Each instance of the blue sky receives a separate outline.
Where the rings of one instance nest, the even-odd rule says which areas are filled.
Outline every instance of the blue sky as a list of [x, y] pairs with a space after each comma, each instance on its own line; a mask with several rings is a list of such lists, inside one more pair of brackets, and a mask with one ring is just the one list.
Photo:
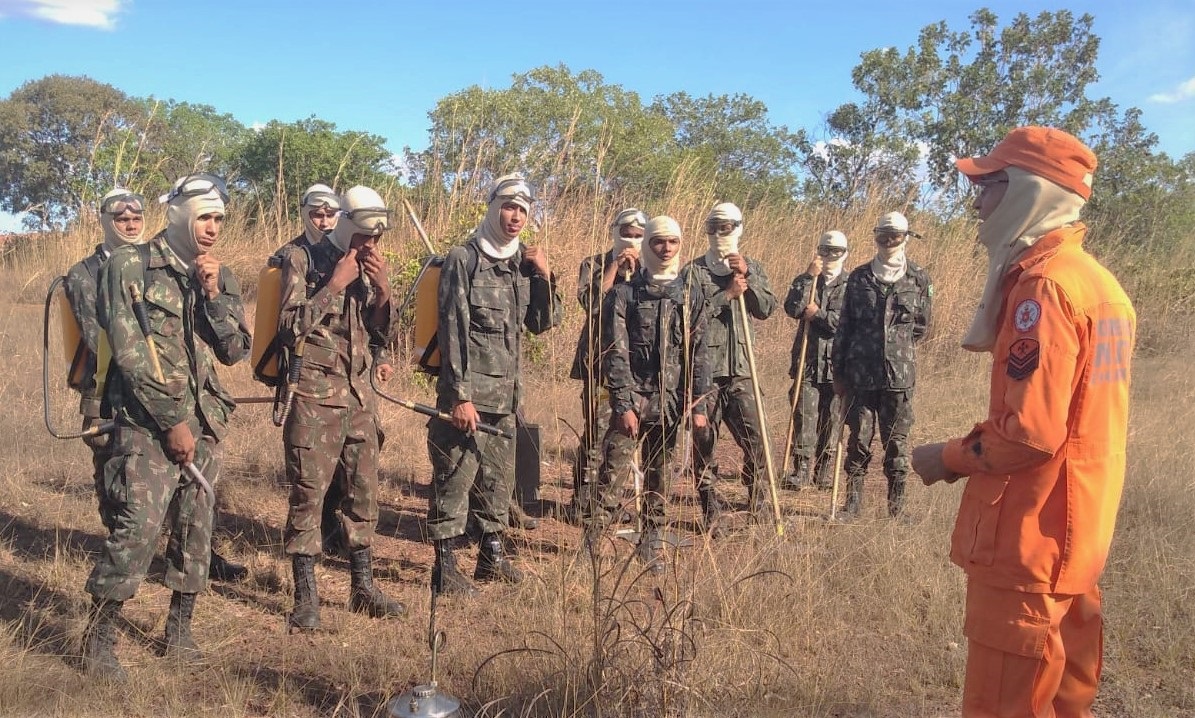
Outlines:
[[[292, 0], [180, 2], [176, 0], [0, 0], [0, 36], [4, 36], [5, 60], [0, 66], [0, 98], [25, 82], [53, 73], [86, 75], [137, 96], [152, 96], [209, 104], [247, 124], [296, 120], [313, 114], [345, 128], [382, 134], [393, 151], [426, 145], [427, 113], [441, 97], [469, 86], [507, 87], [512, 75], [545, 64], [565, 63], [571, 70], [596, 69], [610, 82], [640, 93], [643, 99], [682, 90], [698, 96], [743, 92], [766, 103], [772, 122], [819, 133], [826, 113], [856, 96], [849, 76], [861, 53], [882, 46], [909, 47], [922, 26], [944, 19], [952, 29], [966, 29], [968, 15], [981, 5], [951, 1], [816, 3], [749, 0], [734, 2], [625, 1], [503, 4], [456, 0], [436, 3]], [[1098, 68], [1102, 79], [1088, 93], [1142, 109], [1144, 124], [1159, 135], [1161, 149], [1177, 156], [1195, 149], [1195, 0], [1145, 0], [1136, 3], [1084, 2], [1067, 5], [1028, 1], [986, 3], [1005, 23], [1019, 12], [1066, 9], [1091, 13], [1102, 41]], [[11, 218], [0, 218], [0, 227], [11, 227]]]

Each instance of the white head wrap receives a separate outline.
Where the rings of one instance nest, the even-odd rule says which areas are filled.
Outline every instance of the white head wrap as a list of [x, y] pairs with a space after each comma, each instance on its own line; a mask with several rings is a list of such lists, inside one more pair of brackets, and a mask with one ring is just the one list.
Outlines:
[[1081, 196], [1050, 181], [1014, 166], [1005, 168], [1009, 182], [1004, 196], [988, 218], [981, 223], [978, 232], [979, 242], [986, 248], [989, 258], [989, 269], [982, 296], [971, 324], [962, 342], [964, 348], [975, 352], [990, 351], [994, 345], [1001, 308], [999, 292], [1001, 279], [1020, 255], [1046, 234], [1076, 221], [1085, 202]]
[[680, 265], [680, 251], [666, 262], [662, 261], [651, 248], [650, 241], [652, 237], [676, 237], [683, 240], [681, 229], [677, 221], [668, 216], [661, 215], [653, 218], [646, 224], [644, 243], [647, 247], [641, 254], [641, 262], [645, 276], [650, 284], [654, 286], [660, 286], [665, 285], [675, 280], [679, 273]]
[[[891, 285], [903, 277], [907, 270], [907, 258], [905, 252], [908, 234], [899, 244], [894, 247], [880, 246], [877, 242], [877, 252], [871, 263], [871, 269], [878, 280]], [[884, 215], [872, 232], [876, 235], [883, 233], [909, 233], [909, 226], [907, 218], [899, 212], [889, 212]]]
[[380, 195], [373, 189], [359, 185], [349, 189], [341, 199], [341, 211], [335, 227], [328, 235], [333, 244], [342, 252], [348, 253], [353, 236], [357, 234], [379, 236], [390, 227], [389, 211]]
[[818, 243], [819, 248], [824, 247], [841, 248], [844, 252], [839, 258], [832, 260], [823, 258], [822, 276], [829, 282], [836, 278], [841, 272], [849, 252], [846, 252], [848, 245], [847, 237], [841, 231], [833, 230], [823, 234]]
[[[144, 200], [123, 188], [115, 188], [101, 198], [99, 219], [103, 234], [103, 243], [109, 252], [126, 244], [139, 244], [144, 242], [144, 222], [139, 233], [133, 236], [125, 235], [118, 231], [114, 223], [114, 218], [125, 211], [130, 210], [139, 215], [144, 215]], [[117, 198], [127, 198], [122, 201], [116, 201], [113, 207], [107, 207], [110, 200], [117, 200]]]
[[512, 237], [508, 236], [503, 227], [500, 213], [504, 203], [513, 202], [530, 214], [531, 205], [534, 200], [530, 187], [520, 174], [508, 174], [495, 179], [488, 198], [487, 214], [475, 232], [480, 247], [486, 255], [494, 259], [509, 259], [518, 251], [520, 244], [518, 236]]
[[[715, 204], [706, 219], [707, 235], [709, 242], [709, 249], [706, 254], [706, 263], [712, 273], [721, 276], [729, 275], [731, 270], [726, 260], [727, 255], [739, 253], [739, 244], [743, 229], [742, 222], [742, 212], [735, 204], [727, 202]], [[715, 231], [709, 231], [714, 223], [727, 221], [734, 223], [734, 229], [728, 234], [720, 235]]]
[[[319, 242], [325, 233], [317, 227], [309, 216], [310, 212], [318, 208], [340, 210], [340, 199], [330, 187], [322, 184], [314, 184], [305, 191], [301, 199], [300, 212], [305, 235], [309, 243], [313, 245]], [[339, 216], [335, 213], [331, 224], [334, 229]]]
[[182, 264], [188, 267], [201, 252], [194, 226], [195, 220], [206, 214], [224, 214], [225, 205], [219, 189], [215, 186], [200, 194], [191, 194], [186, 190], [193, 186], [203, 187], [209, 181], [200, 176], [185, 176], [176, 182], [171, 192], [166, 195], [167, 211], [166, 243]]
[[620, 212], [610, 226], [610, 234], [612, 245], [612, 254], [616, 257], [626, 249], [632, 249], [641, 252], [643, 238], [626, 238], [621, 235], [622, 227], [629, 226], [646, 229], [647, 217], [642, 211], [635, 208], [628, 208]]

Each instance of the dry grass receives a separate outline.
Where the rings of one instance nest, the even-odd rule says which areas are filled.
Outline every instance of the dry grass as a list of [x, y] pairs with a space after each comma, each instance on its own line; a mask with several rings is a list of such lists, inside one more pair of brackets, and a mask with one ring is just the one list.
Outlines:
[[[966, 648], [961, 632], [963, 577], [945, 557], [959, 487], [928, 490], [912, 485], [907, 523], [879, 519], [881, 477], [869, 479], [868, 520], [851, 525], [826, 524], [827, 495], [809, 491], [782, 497], [789, 526], [783, 539], [734, 515], [738, 530], [715, 544], [696, 534], [693, 490], [678, 481], [674, 503], [677, 533], [695, 542], [670, 554], [672, 565], [661, 581], [640, 575], [625, 541], [608, 544], [600, 576], [571, 561], [579, 531], [550, 517], [555, 506], [568, 500], [578, 386], [566, 378], [581, 318], [572, 294], [579, 259], [604, 247], [612, 202], [571, 206], [546, 217], [534, 241], [545, 246], [562, 280], [568, 313], [564, 325], [532, 343], [528, 418], [543, 427], [545, 521], [515, 539], [530, 580], [518, 587], [489, 586], [478, 601], [442, 601], [438, 619], [449, 640], [440, 657], [440, 683], [474, 711], [491, 716], [955, 716]], [[75, 659], [86, 601], [81, 588], [102, 538], [83, 445], [51, 440], [40, 426], [40, 303], [47, 283], [98, 240], [94, 227], [13, 249], [0, 272], [0, 348], [8, 370], [0, 376], [0, 436], [0, 689], [0, 715], [379, 715], [391, 697], [429, 676], [426, 636], [431, 549], [422, 539], [429, 470], [421, 418], [387, 406], [377, 564], [379, 582], [412, 609], [408, 619], [378, 623], [346, 612], [348, 577], [345, 562], [326, 559], [318, 570], [326, 630], [312, 636], [287, 636], [282, 628], [290, 600], [289, 566], [280, 550], [286, 507], [279, 435], [260, 406], [243, 406], [234, 417], [220, 499], [219, 548], [251, 566], [251, 580], [239, 585], [212, 584], [197, 606], [196, 635], [210, 662], [192, 673], [174, 674], [154, 653], [169, 598], [157, 566], [127, 609], [128, 625], [118, 649], [134, 680], [119, 690], [93, 684], [78, 672]], [[1136, 371], [1128, 485], [1105, 587], [1108, 627], [1100, 716], [1195, 716], [1195, 559], [1193, 453], [1183, 422], [1195, 383], [1180, 353], [1193, 349], [1190, 331], [1156, 287], [1142, 287], [1143, 347]], [[984, 411], [987, 361], [956, 350], [983, 269], [968, 226], [926, 223], [910, 252], [936, 279], [935, 329], [923, 348], [915, 442], [964, 432]], [[747, 216], [745, 252], [761, 259], [781, 300], [823, 230], [837, 226], [856, 242], [853, 261], [867, 258], [870, 225], [886, 207], [868, 207], [847, 216], [766, 207]], [[783, 436], [792, 320], [779, 315], [760, 325], [757, 344], [772, 437]], [[298, 231], [297, 225], [250, 226], [236, 219], [234, 206], [220, 254], [251, 291], [261, 257]], [[695, 182], [679, 178], [673, 198], [648, 211], [673, 213], [686, 228], [696, 228], [713, 198]], [[422, 209], [433, 237], [454, 235], [474, 208], [457, 200]], [[404, 224], [389, 242], [396, 266], [420, 255], [414, 233]], [[58, 388], [52, 393], [53, 416], [59, 427], [76, 423], [73, 396]], [[404, 375], [393, 382], [394, 392], [420, 401], [432, 398], [426, 380]], [[263, 393], [241, 365], [225, 373], [239, 396]], [[739, 457], [724, 438], [722, 469], [731, 474]], [[727, 481], [719, 487], [742, 507], [743, 489]], [[699, 238], [687, 241], [691, 256], [705, 249]]]

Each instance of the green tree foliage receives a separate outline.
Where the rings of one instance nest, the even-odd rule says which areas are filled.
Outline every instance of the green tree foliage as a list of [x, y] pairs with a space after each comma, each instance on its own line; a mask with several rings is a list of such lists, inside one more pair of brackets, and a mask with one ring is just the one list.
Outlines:
[[250, 130], [229, 114], [219, 112], [211, 106], [170, 100], [160, 101], [151, 98], [142, 102], [146, 128], [145, 138], [139, 153], [137, 167], [147, 192], [165, 191], [178, 177], [198, 171], [211, 172], [233, 180], [243, 150], [251, 135]]
[[83, 206], [100, 196], [115, 183], [125, 181], [128, 167], [122, 164], [126, 155], [117, 148], [135, 146], [137, 124], [141, 117], [139, 105], [118, 89], [85, 77], [53, 75], [25, 83], [0, 103], [0, 208], [13, 213], [29, 212], [26, 221], [32, 228], [47, 228], [63, 223]]
[[357, 184], [365, 184], [381, 191], [395, 180], [389, 173], [390, 152], [385, 148], [385, 138], [368, 133], [353, 131], [338, 131], [333, 123], [313, 117], [290, 123], [271, 121], [265, 127], [251, 133], [233, 164], [235, 174], [244, 181], [261, 208], [284, 206], [289, 202], [297, 204], [297, 199], [308, 186], [317, 183], [325, 183], [340, 191]]

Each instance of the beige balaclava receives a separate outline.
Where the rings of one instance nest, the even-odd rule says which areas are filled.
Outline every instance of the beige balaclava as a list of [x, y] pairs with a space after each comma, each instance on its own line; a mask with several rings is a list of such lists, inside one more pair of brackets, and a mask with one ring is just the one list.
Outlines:
[[[311, 245], [315, 245], [322, 239], [324, 232], [317, 227], [309, 216], [310, 212], [316, 209], [340, 210], [340, 199], [330, 187], [317, 183], [308, 188], [301, 197], [300, 212], [306, 238]], [[332, 227], [334, 228], [339, 215], [335, 214]]]
[[509, 259], [517, 253], [520, 243], [518, 236], [511, 237], [507, 235], [502, 225], [500, 213], [503, 205], [508, 202], [514, 202], [530, 214], [533, 194], [525, 179], [520, 174], [508, 174], [495, 179], [488, 198], [487, 214], [475, 231], [481, 250], [489, 257], [496, 260]]
[[679, 274], [681, 253], [679, 251], [670, 259], [666, 262], [662, 261], [651, 248], [650, 241], [652, 237], [676, 237], [684, 241], [678, 221], [668, 216], [662, 215], [653, 218], [646, 224], [644, 241], [645, 249], [641, 253], [642, 270], [649, 284], [657, 287], [665, 285], [675, 280]]
[[374, 189], [359, 185], [349, 189], [340, 200], [341, 211], [335, 227], [328, 235], [332, 243], [342, 252], [347, 253], [354, 235], [360, 234], [378, 237], [390, 227], [390, 213], [380, 195]]
[[819, 249], [823, 247], [836, 248], [844, 250], [841, 256], [833, 260], [823, 258], [822, 269], [822, 275], [827, 282], [833, 281], [841, 273], [848, 254], [848, 240], [844, 233], [833, 229], [823, 234], [818, 243]]
[[111, 252], [126, 244], [140, 244], [144, 242], [144, 222], [140, 231], [133, 235], [124, 235], [115, 227], [114, 218], [127, 210], [142, 216], [144, 212], [144, 200], [140, 197], [123, 188], [115, 188], [109, 192], [101, 199], [99, 220], [103, 233], [103, 244], [107, 251]]
[[[715, 205], [710, 212], [706, 220], [707, 235], [709, 242], [709, 249], [706, 254], [706, 264], [712, 273], [719, 276], [727, 276], [732, 272], [726, 259], [727, 255], [739, 253], [739, 244], [743, 229], [741, 211], [734, 203], [724, 202]], [[711, 229], [717, 223], [727, 221], [733, 223], [734, 227], [732, 231], [722, 236]]]
[[909, 224], [907, 218], [899, 212], [889, 212], [884, 215], [872, 232], [877, 235], [884, 232], [897, 232], [906, 233], [905, 239], [899, 244], [894, 247], [886, 247], [876, 244], [877, 252], [871, 263], [871, 269], [878, 280], [887, 284], [893, 284], [903, 277], [907, 270], [907, 258], [905, 252], [909, 229]]
[[194, 260], [202, 251], [196, 236], [194, 226], [195, 220], [206, 214], [224, 214], [225, 204], [220, 189], [210, 180], [202, 176], [186, 176], [176, 182], [171, 192], [165, 196], [167, 225], [165, 232], [167, 245], [183, 265], [189, 268]]
[[645, 229], [648, 220], [645, 214], [636, 208], [628, 208], [620, 212], [610, 226], [610, 234], [612, 246], [612, 256], [617, 257], [623, 250], [632, 249], [641, 253], [643, 238], [634, 239], [623, 237], [621, 231], [623, 227], [630, 226]]
[[1005, 273], [1016, 261], [1019, 256], [1047, 233], [1077, 221], [1085, 200], [1079, 195], [1043, 178], [1017, 167], [1010, 166], [1005, 169], [1009, 180], [1005, 194], [988, 219], [982, 222], [978, 231], [979, 242], [988, 251], [989, 269], [980, 303], [961, 345], [966, 349], [977, 352], [990, 351], [995, 343], [1000, 311], [1000, 283]]

